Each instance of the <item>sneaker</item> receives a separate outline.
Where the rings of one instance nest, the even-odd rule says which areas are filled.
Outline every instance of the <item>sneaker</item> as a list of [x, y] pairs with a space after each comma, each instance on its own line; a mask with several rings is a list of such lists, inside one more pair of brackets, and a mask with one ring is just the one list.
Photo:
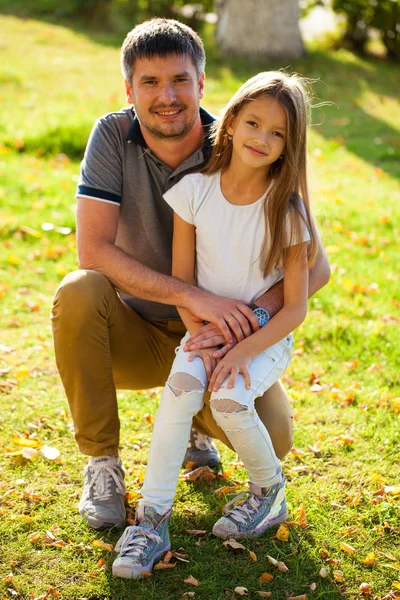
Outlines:
[[139, 506], [137, 510], [136, 525], [127, 527], [115, 547], [115, 551], [119, 552], [119, 556], [115, 560], [112, 567], [112, 572], [114, 576], [132, 579], [142, 577], [144, 572], [151, 572], [154, 564], [159, 561], [164, 553], [171, 548], [168, 527], [168, 520], [171, 514], [171, 509], [163, 515], [159, 515], [154, 508], [147, 506]]
[[242, 538], [246, 537], [251, 538], [260, 536], [267, 528], [275, 525], [287, 519], [288, 515], [285, 494], [285, 479], [282, 474], [280, 481], [267, 488], [263, 488], [250, 483], [250, 491], [242, 492], [226, 505], [225, 510], [231, 505], [238, 502], [239, 499], [247, 497], [233, 508], [227, 511], [226, 514], [215, 523], [212, 532], [216, 536], [223, 539], [234, 538]]
[[89, 526], [95, 529], [105, 529], [115, 527], [121, 529], [125, 526], [126, 514], [124, 502], [125, 491], [124, 478], [124, 471], [122, 463], [119, 457], [115, 456], [106, 456], [102, 457], [92, 457], [85, 468], [84, 473], [84, 488], [81, 500], [79, 504], [79, 511], [81, 515], [87, 522]]
[[192, 429], [191, 430], [190, 438], [184, 460], [184, 465], [191, 461], [199, 466], [209, 466], [210, 468], [214, 468], [220, 463], [221, 459], [219, 452], [213, 442], [213, 439]]

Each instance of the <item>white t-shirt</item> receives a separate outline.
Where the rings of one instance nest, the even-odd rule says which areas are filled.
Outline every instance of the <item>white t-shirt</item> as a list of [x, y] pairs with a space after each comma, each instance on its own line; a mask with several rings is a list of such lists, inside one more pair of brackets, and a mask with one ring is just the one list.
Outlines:
[[[265, 223], [263, 203], [268, 191], [261, 198], [249, 205], [234, 205], [225, 198], [221, 189], [221, 173], [210, 175], [197, 173], [186, 175], [183, 179], [164, 194], [164, 199], [183, 220], [195, 226], [196, 230], [196, 285], [203, 290], [219, 295], [231, 297], [247, 302], [253, 302], [283, 277], [283, 268], [275, 269], [265, 277], [261, 269], [260, 256], [265, 235]], [[301, 239], [291, 241], [292, 245], [310, 240], [309, 232], [304, 224]], [[291, 226], [289, 216], [286, 226]]]

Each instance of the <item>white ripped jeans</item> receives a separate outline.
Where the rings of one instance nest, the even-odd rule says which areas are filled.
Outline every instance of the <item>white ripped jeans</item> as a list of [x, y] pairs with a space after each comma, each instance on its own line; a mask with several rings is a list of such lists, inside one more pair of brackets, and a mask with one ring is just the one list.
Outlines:
[[[145, 480], [141, 490], [142, 497], [140, 504], [151, 505], [161, 514], [167, 511], [173, 504], [179, 473], [189, 440], [193, 417], [201, 410], [208, 381], [203, 361], [198, 356], [190, 363], [188, 359], [190, 353], [184, 352], [183, 347], [189, 336], [187, 332], [176, 351], [176, 356], [167, 382], [163, 391], [159, 408], [154, 425]], [[247, 471], [251, 482], [262, 487], [269, 487], [274, 481], [279, 463], [268, 432], [255, 410], [255, 399], [260, 396], [282, 376], [291, 361], [293, 338], [291, 334], [254, 358], [248, 368], [251, 379], [251, 388], [246, 390], [244, 376], [238, 375], [234, 387], [230, 389], [226, 388], [227, 378], [218, 391], [211, 394], [210, 405], [215, 421], [223, 429]]]

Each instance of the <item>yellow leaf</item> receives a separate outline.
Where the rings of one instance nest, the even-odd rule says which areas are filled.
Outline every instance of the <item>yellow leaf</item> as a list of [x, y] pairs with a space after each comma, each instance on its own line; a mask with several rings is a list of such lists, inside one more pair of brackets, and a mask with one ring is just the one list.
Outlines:
[[390, 495], [395, 496], [395, 497], [400, 496], [400, 486], [384, 486], [384, 490], [386, 494]]
[[275, 577], [271, 574], [267, 572], [265, 572], [259, 577], [258, 581], [262, 583], [264, 583], [272, 581], [274, 578]]
[[355, 548], [346, 543], [342, 542], [340, 544], [340, 548], [344, 551], [351, 555], [354, 555], [356, 551]]
[[35, 544], [39, 543], [42, 539], [42, 534], [39, 532], [34, 532], [28, 536], [28, 539], [30, 543]]
[[400, 589], [400, 582], [398, 581], [393, 581], [392, 586], [397, 589]]
[[298, 520], [298, 521], [301, 527], [303, 528], [307, 527], [307, 520], [305, 508], [303, 504], [302, 503], [299, 509]]
[[276, 534], [276, 538], [280, 540], [285, 542], [288, 541], [288, 540], [290, 536], [289, 528], [286, 526], [282, 524], [281, 524]]
[[15, 266], [19, 264], [20, 263], [20, 259], [15, 255], [8, 255], [7, 260], [8, 263]]
[[362, 561], [366, 566], [370, 566], [374, 564], [377, 560], [377, 559], [376, 555], [372, 552], [371, 552], [366, 555], [366, 556]]
[[333, 573], [333, 574], [335, 581], [340, 582], [344, 582], [344, 575], [342, 571], [338, 570], [334, 570]]
[[26, 438], [22, 437], [14, 437], [12, 440], [13, 443], [20, 446], [34, 448], [40, 447], [40, 445], [41, 445], [39, 441], [35, 439]]
[[20, 379], [27, 378], [25, 377], [29, 376], [29, 370], [26, 368], [20, 368], [15, 371], [15, 373], [16, 377]]
[[33, 520], [33, 518], [27, 515], [19, 515], [19, 518], [24, 521], [28, 522], [32, 522]]
[[249, 551], [249, 555], [251, 559], [255, 562], [257, 561], [257, 556], [253, 551]]
[[111, 544], [106, 543], [101, 540], [93, 540], [92, 544], [97, 547], [108, 551], [112, 551], [114, 548], [115, 547]]

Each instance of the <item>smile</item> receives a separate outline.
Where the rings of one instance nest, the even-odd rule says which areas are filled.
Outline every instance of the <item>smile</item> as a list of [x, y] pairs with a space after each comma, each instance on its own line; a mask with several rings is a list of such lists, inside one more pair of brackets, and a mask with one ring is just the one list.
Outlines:
[[156, 114], [161, 117], [173, 117], [181, 113], [182, 111], [182, 109], [171, 109], [169, 110], [153, 110], [152, 112]]
[[253, 147], [249, 146], [246, 145], [245, 147], [251, 152], [259, 156], [266, 157], [269, 155], [267, 153]]

